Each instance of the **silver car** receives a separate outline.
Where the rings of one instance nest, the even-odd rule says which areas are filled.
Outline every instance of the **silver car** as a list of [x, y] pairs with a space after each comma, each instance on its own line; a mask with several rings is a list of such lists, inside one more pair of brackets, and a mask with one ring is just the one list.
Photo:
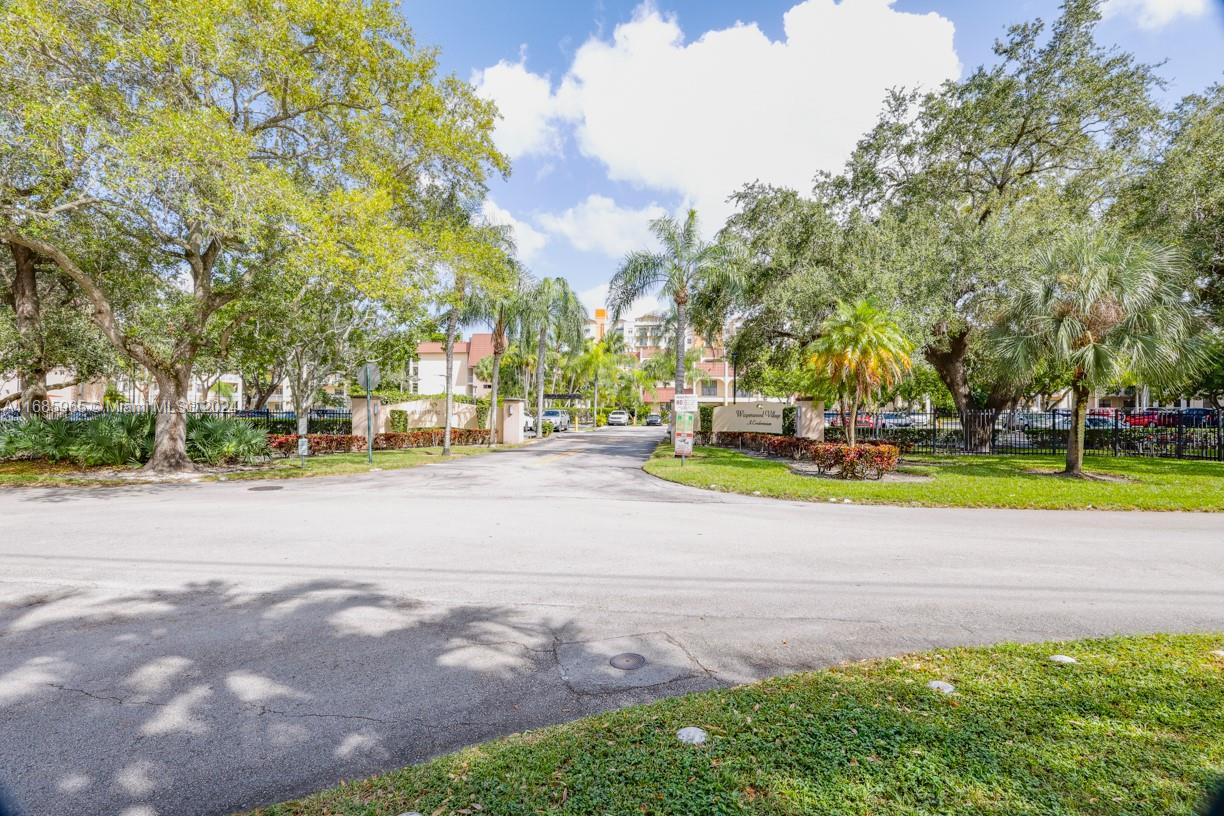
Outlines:
[[629, 415], [627, 411], [623, 410], [613, 410], [607, 415], [606, 422], [607, 426], [627, 426], [629, 423]]
[[568, 412], [556, 409], [548, 409], [543, 412], [542, 417], [543, 422], [552, 422], [555, 431], [561, 432], [570, 430], [570, 424], [571, 420]]

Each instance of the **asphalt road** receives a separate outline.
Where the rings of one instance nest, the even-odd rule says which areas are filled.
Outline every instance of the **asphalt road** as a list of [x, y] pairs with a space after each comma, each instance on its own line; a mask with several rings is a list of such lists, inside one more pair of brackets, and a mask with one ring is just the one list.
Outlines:
[[[491, 737], [649, 699], [862, 658], [938, 646], [1134, 632], [1224, 630], [1224, 515], [946, 510], [780, 502], [694, 490], [654, 480], [638, 468], [660, 435], [657, 429], [605, 429], [489, 456], [357, 478], [286, 481], [271, 491], [236, 482], [113, 489], [0, 491], [0, 775], [35, 816], [220, 814], [301, 794], [337, 781], [411, 763]], [[613, 670], [606, 661], [622, 651], [643, 654], [648, 663], [636, 672]]]

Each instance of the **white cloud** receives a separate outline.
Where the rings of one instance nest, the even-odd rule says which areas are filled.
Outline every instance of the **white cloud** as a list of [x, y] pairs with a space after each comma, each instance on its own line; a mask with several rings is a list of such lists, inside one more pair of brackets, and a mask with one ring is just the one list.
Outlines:
[[1107, 0], [1102, 9], [1105, 18], [1123, 15], [1134, 18], [1140, 28], [1152, 30], [1162, 28], [1180, 17], [1200, 17], [1208, 12], [1208, 0]]
[[528, 155], [547, 155], [560, 153], [562, 141], [555, 119], [555, 103], [549, 76], [531, 73], [522, 61], [511, 63], [504, 60], [493, 66], [473, 72], [472, 83], [479, 95], [495, 102], [501, 115], [494, 132], [494, 141], [499, 148], [513, 159]]
[[492, 199], [486, 198], [482, 205], [482, 213], [485, 219], [491, 224], [510, 227], [515, 242], [517, 258], [528, 264], [548, 242], [548, 237], [528, 223], [515, 219], [509, 211], [496, 204]]
[[576, 248], [583, 251], [596, 251], [618, 259], [633, 250], [652, 247], [655, 242], [649, 230], [650, 221], [668, 213], [663, 207], [653, 203], [638, 209], [622, 207], [609, 197], [598, 194], [591, 194], [581, 202], [559, 214], [541, 214], [536, 221], [547, 231], [564, 236]]
[[[593, 37], [579, 48], [569, 70], [547, 105], [539, 91], [548, 78], [533, 74], [531, 101], [517, 108], [545, 119], [519, 129], [540, 135], [534, 141], [559, 143], [558, 119], [573, 126], [581, 152], [604, 163], [610, 178], [677, 194], [700, 210], [707, 232], [715, 230], [731, 209], [725, 197], [754, 178], [807, 191], [817, 170], [839, 170], [859, 137], [875, 122], [886, 90], [894, 86], [934, 86], [961, 73], [953, 45], [954, 24], [937, 14], [908, 14], [892, 9], [893, 0], [804, 0], [784, 14], [784, 40], [771, 41], [756, 24], [738, 24], [686, 42], [678, 20], [644, 3], [629, 22], [617, 26], [610, 40]], [[500, 64], [484, 72], [530, 74], [523, 65]], [[520, 75], [513, 86], [529, 86]], [[528, 94], [505, 94], [509, 100]]]

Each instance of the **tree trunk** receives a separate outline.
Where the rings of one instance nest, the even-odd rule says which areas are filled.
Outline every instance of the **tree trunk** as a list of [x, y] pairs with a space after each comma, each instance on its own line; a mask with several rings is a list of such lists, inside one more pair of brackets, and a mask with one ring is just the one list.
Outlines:
[[451, 438], [453, 407], [453, 377], [454, 345], [458, 327], [458, 308], [452, 308], [448, 313], [445, 346], [445, 410], [443, 444], [442, 456], [449, 456], [451, 452]]
[[501, 354], [495, 352], [493, 356], [491, 384], [489, 427], [490, 436], [488, 444], [491, 448], [497, 443], [499, 412], [499, 407], [498, 403]]
[[1083, 476], [1083, 462], [1087, 407], [1089, 391], [1081, 373], [1077, 371], [1071, 389], [1073, 396], [1072, 419], [1067, 441], [1065, 474], [1078, 477]]
[[32, 362], [29, 366], [18, 371], [18, 378], [21, 385], [20, 410], [23, 417], [39, 416], [45, 412], [48, 406], [47, 371], [41, 324], [41, 308], [35, 272], [35, 253], [27, 247], [12, 243], [8, 243], [15, 269], [12, 293], [16, 330], [28, 357]]
[[975, 405], [966, 374], [966, 360], [969, 350], [969, 329], [948, 336], [948, 348], [944, 350], [929, 346], [924, 349], [924, 357], [931, 364], [950, 393], [956, 406], [963, 430], [966, 450], [974, 452], [990, 452], [993, 440], [994, 426], [999, 412], [1013, 397], [1009, 390], [997, 382], [982, 407]]
[[153, 454], [143, 469], [154, 472], [181, 472], [194, 470], [194, 466], [186, 452], [187, 397], [191, 378], [191, 366], [187, 365], [171, 373], [155, 373], [159, 390], [158, 401], [155, 407], [155, 440]]
[[547, 334], [547, 327], [543, 326], [539, 329], [537, 357], [536, 388], [537, 411], [535, 423], [535, 437], [541, 437], [543, 433], [544, 390], [545, 372], [545, 361]]
[[293, 405], [296, 419], [297, 433], [299, 437], [308, 437], [309, 417], [309, 411], [312, 400], [308, 394], [304, 393], [307, 389], [297, 387], [303, 383], [293, 383]]
[[849, 416], [846, 428], [846, 435], [849, 446], [854, 446], [856, 442], [857, 414], [859, 404], [859, 400], [857, 395], [851, 399]]
[[593, 382], [593, 405], [592, 428], [598, 428], [599, 387], [599, 380], [597, 375]]

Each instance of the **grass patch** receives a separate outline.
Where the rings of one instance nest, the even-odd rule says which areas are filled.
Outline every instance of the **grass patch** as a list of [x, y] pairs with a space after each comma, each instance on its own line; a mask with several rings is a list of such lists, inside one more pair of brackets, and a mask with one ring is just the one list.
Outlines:
[[[1224, 767], [1224, 660], [1209, 653], [1224, 644], [1223, 636], [1155, 636], [1062, 643], [945, 650], [859, 664], [661, 701], [498, 740], [420, 765], [336, 787], [302, 800], [254, 812], [266, 816], [393, 816], [406, 812], [524, 816], [528, 814], [889, 814], [895, 816], [1054, 814], [1077, 816], [1191, 814]], [[678, 743], [674, 732], [692, 724], [707, 730], [710, 739], [701, 748]], [[957, 693], [947, 697], [924, 686], [935, 679], [954, 683]], [[1058, 666], [1045, 659], [1054, 651], [1078, 657], [1078, 666]]]
[[757, 458], [724, 448], [698, 447], [683, 468], [666, 444], [660, 446], [643, 469], [661, 478], [696, 487], [790, 499], [809, 500], [850, 499], [856, 502], [933, 506], [1068, 509], [1167, 510], [1224, 511], [1224, 463], [1132, 457], [1085, 457], [1085, 469], [1115, 478], [1099, 481], [1067, 479], [1033, 471], [1062, 469], [1062, 457], [1045, 455], [932, 457], [915, 455], [913, 464], [903, 461], [900, 472], [927, 476], [931, 478], [907, 482], [851, 482], [792, 474], [784, 462]]
[[[266, 466], [220, 472], [201, 471], [198, 476], [204, 480], [245, 480], [278, 479], [358, 474], [378, 470], [392, 470], [409, 468], [434, 462], [446, 461], [439, 446], [404, 450], [375, 451], [372, 465], [368, 463], [366, 453], [342, 453], [306, 457], [304, 469], [296, 457], [273, 459]], [[51, 463], [43, 461], [0, 461], [0, 486], [53, 487], [76, 486], [117, 486], [141, 483], [128, 479], [115, 478], [109, 474], [125, 470], [137, 471], [140, 467], [84, 469], [73, 463]], [[494, 450], [484, 446], [452, 446], [451, 459], [469, 457], [518, 446], [500, 446]]]
[[104, 477], [103, 472], [112, 472], [123, 468], [83, 469], [77, 464], [68, 462], [56, 463], [20, 460], [18, 461], [0, 461], [0, 486], [24, 486], [31, 487], [52, 486], [106, 486], [126, 484], [128, 481]]
[[[402, 450], [373, 451], [373, 464], [368, 464], [366, 452], [329, 454], [307, 457], [304, 469], [296, 456], [273, 460], [267, 467], [222, 474], [226, 480], [234, 480], [295, 478], [321, 476], [330, 476], [366, 473], [372, 470], [390, 470], [410, 468], [433, 462], [445, 461], [441, 447], [427, 447]], [[482, 445], [452, 446], [450, 459], [455, 459], [486, 454], [496, 450], [502, 450], [511, 446], [504, 446], [494, 449]]]

